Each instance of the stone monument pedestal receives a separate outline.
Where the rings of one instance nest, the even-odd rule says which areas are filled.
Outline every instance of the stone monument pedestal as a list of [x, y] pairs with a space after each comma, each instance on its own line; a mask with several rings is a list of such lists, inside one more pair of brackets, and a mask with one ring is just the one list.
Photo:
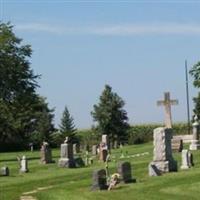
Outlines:
[[149, 164], [149, 175], [151, 176], [155, 176], [155, 172], [157, 175], [161, 175], [163, 173], [169, 173], [167, 172], [177, 171], [177, 162], [174, 160], [170, 161], [154, 161]]
[[60, 160], [59, 158], [58, 164], [60, 167], [67, 168], [75, 168], [75, 161], [71, 159], [71, 160], [68, 158], [61, 158]]

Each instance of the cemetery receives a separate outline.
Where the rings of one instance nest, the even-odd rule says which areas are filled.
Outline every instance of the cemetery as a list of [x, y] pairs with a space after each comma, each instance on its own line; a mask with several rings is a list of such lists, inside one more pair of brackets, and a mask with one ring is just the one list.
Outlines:
[[[166, 16], [174, 18], [174, 7], [170, 7], [156, 6], [158, 2], [149, 2], [153, 5], [136, 2], [106, 2], [68, 1], [40, 1], [31, 2], [0, 1], [0, 200], [156, 200], [199, 200], [200, 175], [200, 74], [199, 47], [189, 48], [181, 46], [186, 43], [194, 45], [198, 39], [190, 36], [199, 36], [200, 32], [199, 25], [192, 23], [185, 24], [169, 23], [162, 21]], [[193, 61], [188, 71], [187, 59], [184, 66], [185, 86], [183, 88], [179, 61], [188, 54]], [[140, 24], [144, 17], [154, 15], [156, 9], [159, 13], [151, 20], [155, 23]], [[197, 48], [197, 57], [189, 54]], [[141, 9], [142, 16], [135, 7], [136, 3]], [[154, 19], [159, 19], [163, 22], [158, 25]], [[128, 23], [129, 19], [138, 23], [132, 24]], [[184, 21], [184, 15], [178, 19]], [[177, 10], [176, 16], [182, 13]], [[117, 20], [118, 24], [112, 25]], [[59, 12], [55, 5], [59, 6]], [[22, 11], [26, 11], [24, 16]], [[45, 25], [48, 21], [52, 22]]]

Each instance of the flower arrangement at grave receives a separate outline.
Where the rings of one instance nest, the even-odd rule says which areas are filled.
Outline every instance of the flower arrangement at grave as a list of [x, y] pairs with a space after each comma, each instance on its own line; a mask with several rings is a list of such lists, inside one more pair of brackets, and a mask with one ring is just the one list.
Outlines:
[[111, 175], [110, 181], [108, 189], [109, 191], [114, 188], [116, 187], [116, 185], [120, 183], [120, 174], [119, 173], [115, 173]]

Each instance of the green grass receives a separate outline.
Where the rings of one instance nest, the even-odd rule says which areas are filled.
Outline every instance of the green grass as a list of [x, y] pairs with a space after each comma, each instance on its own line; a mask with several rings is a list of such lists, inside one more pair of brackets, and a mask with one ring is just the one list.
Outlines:
[[[92, 166], [76, 169], [65, 169], [57, 167], [57, 162], [59, 158], [59, 149], [53, 150], [53, 155], [56, 162], [53, 164], [43, 165], [39, 163], [39, 152], [33, 152], [0, 153], [0, 166], [8, 165], [10, 169], [10, 177], [0, 177], [0, 200], [19, 200], [22, 193], [31, 191], [41, 187], [53, 186], [50, 188], [30, 195], [39, 200], [99, 200], [112, 199], [119, 200], [124, 199], [139, 200], [143, 199], [148, 200], [174, 199], [179, 200], [188, 200], [199, 199], [200, 178], [200, 152], [197, 151], [193, 152], [195, 165], [193, 168], [184, 171], [180, 170], [181, 158], [181, 153], [174, 153], [174, 158], [178, 161], [179, 167], [179, 171], [176, 173], [169, 173], [159, 177], [148, 177], [148, 165], [151, 160], [152, 162], [152, 152], [153, 150], [152, 143], [130, 146], [124, 147], [124, 151], [128, 151], [129, 155], [140, 153], [148, 152], [151, 154], [122, 160], [129, 160], [132, 165], [132, 176], [137, 179], [137, 183], [124, 185], [125, 184], [121, 184], [114, 190], [109, 192], [107, 191], [99, 191], [95, 192], [91, 191], [92, 177], [92, 173], [94, 169], [99, 169], [104, 168], [104, 164], [100, 163], [96, 160]], [[20, 156], [25, 154], [29, 160], [29, 168], [30, 172], [25, 174], [20, 174], [18, 168], [18, 164], [16, 160], [16, 156]], [[117, 157], [109, 163], [109, 166], [111, 173], [116, 171], [117, 162], [119, 161], [120, 151], [119, 149], [112, 152], [112, 156]]]

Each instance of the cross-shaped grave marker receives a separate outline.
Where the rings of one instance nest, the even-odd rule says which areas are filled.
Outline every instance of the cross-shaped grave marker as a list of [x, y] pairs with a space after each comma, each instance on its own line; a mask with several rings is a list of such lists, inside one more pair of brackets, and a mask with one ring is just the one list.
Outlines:
[[160, 106], [164, 106], [165, 110], [165, 124], [166, 128], [172, 128], [172, 124], [171, 109], [171, 105], [178, 105], [178, 100], [171, 100], [170, 97], [170, 92], [165, 92], [164, 95], [164, 100], [161, 100], [157, 101], [157, 105]]

